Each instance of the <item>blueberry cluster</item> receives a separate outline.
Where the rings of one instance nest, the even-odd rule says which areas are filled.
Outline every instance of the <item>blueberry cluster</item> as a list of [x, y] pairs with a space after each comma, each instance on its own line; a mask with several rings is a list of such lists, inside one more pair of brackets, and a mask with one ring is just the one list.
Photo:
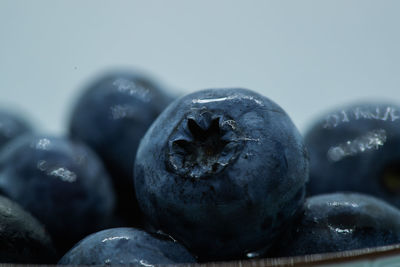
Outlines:
[[0, 262], [72, 265], [130, 265], [149, 266], [169, 264], [237, 260], [261, 257], [285, 257], [356, 249], [400, 243], [400, 106], [393, 103], [358, 103], [332, 111], [315, 123], [303, 138], [285, 111], [270, 99], [250, 90], [239, 88], [200, 90], [178, 98], [168, 95], [165, 89], [148, 77], [127, 71], [108, 73], [87, 86], [73, 107], [65, 137], [39, 132], [20, 115], [10, 110], [0, 110]]

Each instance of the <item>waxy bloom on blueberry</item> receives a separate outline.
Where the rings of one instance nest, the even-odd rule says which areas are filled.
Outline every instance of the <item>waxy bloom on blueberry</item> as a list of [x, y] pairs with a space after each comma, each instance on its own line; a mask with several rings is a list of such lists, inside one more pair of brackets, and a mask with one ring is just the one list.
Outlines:
[[135, 187], [138, 201], [149, 223], [180, 241], [202, 260], [220, 260], [244, 257], [245, 253], [269, 244], [292, 218], [303, 204], [305, 183], [308, 177], [308, 160], [301, 136], [286, 113], [276, 104], [267, 98], [247, 89], [216, 89], [199, 91], [185, 96], [175, 101], [157, 118], [141, 141], [136, 158], [135, 171]]
[[310, 156], [310, 181], [308, 185], [308, 190], [311, 195], [341, 191], [350, 191], [368, 194], [378, 197], [400, 208], [400, 106], [395, 104], [379, 102], [370, 102], [368, 103], [356, 103], [340, 108], [328, 113], [317, 121], [305, 135], [305, 140]]
[[297, 220], [290, 231], [286, 231], [284, 235], [280, 237], [273, 252], [270, 252], [268, 256], [279, 257], [283, 257], [332, 252], [374, 247], [395, 244], [400, 242], [400, 210], [389, 204], [379, 199], [366, 195], [354, 193], [336, 193], [332, 194], [325, 194], [311, 197], [306, 200], [303, 213]]
[[0, 153], [0, 193], [15, 201], [32, 214], [44, 225], [51, 235], [56, 246], [61, 252], [69, 248], [79, 240], [88, 234], [107, 227], [112, 217], [115, 198], [111, 185], [110, 179], [99, 159], [88, 147], [83, 144], [60, 137], [41, 135], [25, 135], [11, 141]]
[[30, 263], [51, 264], [55, 262], [57, 258], [55, 250], [52, 243], [50, 235], [46, 231], [44, 226], [37, 221], [37, 219], [23, 209], [16, 203], [0, 195], [0, 250], [0, 262], [5, 263]]
[[138, 145], [141, 139], [150, 125], [171, 100], [156, 83], [147, 77], [133, 72], [116, 71], [108, 73], [93, 82], [81, 95], [73, 109], [70, 122], [70, 136], [86, 143], [100, 156], [111, 176], [117, 195], [117, 213], [130, 224], [139, 224], [140, 216], [134, 194], [132, 177], [133, 173], [133, 166]]
[[130, 265], [148, 267], [157, 264], [162, 264], [164, 265], [182, 263], [196, 263], [194, 257], [181, 245], [172, 239], [162, 235], [152, 235], [144, 231], [133, 228], [113, 228], [94, 233], [86, 237], [78, 243], [68, 252], [62, 257], [58, 264], [61, 265]]

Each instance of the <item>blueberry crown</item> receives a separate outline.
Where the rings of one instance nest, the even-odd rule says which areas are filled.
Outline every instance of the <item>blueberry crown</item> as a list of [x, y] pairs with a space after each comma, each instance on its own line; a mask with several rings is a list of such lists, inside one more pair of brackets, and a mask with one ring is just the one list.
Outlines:
[[202, 109], [200, 111], [188, 114], [179, 123], [169, 138], [169, 146], [167, 158], [167, 166], [169, 170], [181, 176], [197, 179], [210, 176], [220, 172], [236, 159], [242, 149], [244, 138], [241, 138], [242, 134], [235, 120], [224, 115], [221, 112]]

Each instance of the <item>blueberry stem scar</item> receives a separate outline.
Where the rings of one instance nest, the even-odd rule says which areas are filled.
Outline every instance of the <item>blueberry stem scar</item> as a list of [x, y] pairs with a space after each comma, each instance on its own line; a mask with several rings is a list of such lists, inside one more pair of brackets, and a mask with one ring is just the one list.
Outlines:
[[169, 157], [167, 157], [167, 165], [171, 171], [183, 176], [191, 178], [202, 178], [221, 171], [231, 162], [236, 158], [244, 139], [239, 137], [239, 131], [234, 120], [225, 118], [221, 115], [215, 114], [210, 111], [203, 111], [199, 114], [195, 114], [192, 116], [187, 116], [177, 127], [170, 137]]

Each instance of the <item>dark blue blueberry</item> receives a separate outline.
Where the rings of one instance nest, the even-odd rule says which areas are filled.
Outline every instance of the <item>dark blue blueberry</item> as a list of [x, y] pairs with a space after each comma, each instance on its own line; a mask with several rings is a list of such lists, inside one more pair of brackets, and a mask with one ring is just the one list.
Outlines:
[[14, 200], [44, 224], [51, 235], [55, 244], [63, 252], [88, 234], [99, 230], [107, 226], [113, 211], [114, 201], [114, 195], [109, 178], [97, 156], [83, 144], [77, 143], [61, 138], [45, 136], [25, 135], [12, 141], [5, 146], [0, 155], [0, 193]]
[[199, 91], [183, 97], [172, 103], [157, 119], [149, 129], [140, 144], [136, 158], [135, 171], [135, 185], [138, 201], [148, 220], [156, 229], [160, 229], [178, 239], [203, 261], [233, 259], [242, 257], [249, 251], [266, 245], [278, 234], [303, 204], [305, 183], [308, 177], [308, 160], [301, 136], [286, 113], [275, 103], [257, 93], [244, 89], [215, 89]]
[[386, 103], [363, 103], [354, 104], [341, 108], [329, 113], [317, 122], [308, 132], [305, 136], [305, 140], [310, 156], [310, 181], [308, 185], [310, 195], [340, 191], [349, 191], [365, 193], [381, 198], [400, 208], [400, 106]]
[[54, 263], [56, 260], [56, 254], [50, 237], [43, 226], [37, 220], [24, 210], [17, 204], [4, 197], [0, 197], [0, 263], [42, 263]]
[[13, 112], [4, 110], [0, 110], [0, 149], [8, 142], [13, 139], [23, 134], [31, 132], [32, 128], [27, 121], [18, 114]]
[[157, 264], [196, 263], [196, 261], [184, 247], [175, 241], [162, 236], [155, 235], [151, 235], [143, 231], [132, 228], [114, 228], [112, 229], [104, 230], [90, 235], [77, 244], [60, 260], [58, 264], [63, 265], [131, 265], [148, 267]]
[[169, 99], [155, 83], [148, 78], [134, 73], [126, 72], [114, 72], [101, 77], [89, 86], [80, 97], [73, 110], [70, 122], [70, 134], [72, 138], [81, 140], [88, 144], [102, 159], [112, 177], [118, 198], [117, 213], [132, 223], [138, 222], [138, 209], [134, 193], [132, 180], [134, 159], [139, 142], [150, 125], [171, 100]]
[[280, 237], [279, 241], [273, 251], [268, 255], [273, 257], [288, 256], [292, 256], [359, 249], [394, 244], [400, 242], [400, 211], [396, 208], [385, 202], [371, 196], [353, 193], [336, 193], [311, 197], [306, 200], [304, 207], [304, 212], [292, 229], [286, 232], [284, 236]]

